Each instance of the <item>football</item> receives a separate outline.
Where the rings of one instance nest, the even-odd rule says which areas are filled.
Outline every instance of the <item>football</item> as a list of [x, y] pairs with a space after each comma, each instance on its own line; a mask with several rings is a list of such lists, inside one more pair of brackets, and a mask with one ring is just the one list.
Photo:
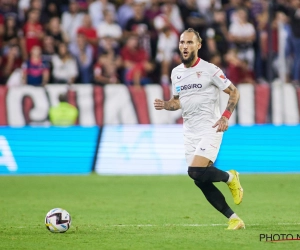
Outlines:
[[53, 209], [52, 209], [46, 214], [45, 221], [46, 228], [51, 232], [56, 233], [63, 233], [67, 231], [70, 228], [71, 224], [71, 217], [69, 213], [65, 210], [61, 208], [55, 208]]

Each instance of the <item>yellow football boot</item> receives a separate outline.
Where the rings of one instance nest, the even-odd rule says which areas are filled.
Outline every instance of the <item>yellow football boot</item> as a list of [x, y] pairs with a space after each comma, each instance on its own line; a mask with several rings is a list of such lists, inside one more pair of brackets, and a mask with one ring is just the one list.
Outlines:
[[234, 201], [234, 203], [238, 205], [239, 204], [242, 202], [243, 194], [243, 189], [240, 183], [239, 178], [239, 174], [238, 172], [234, 170], [230, 170], [229, 172], [233, 174], [234, 177], [230, 183], [228, 183], [228, 186], [232, 194]]
[[232, 230], [245, 229], [245, 225], [243, 221], [239, 218], [233, 218], [228, 220], [230, 221], [228, 222], [229, 226], [228, 226], [227, 230]]

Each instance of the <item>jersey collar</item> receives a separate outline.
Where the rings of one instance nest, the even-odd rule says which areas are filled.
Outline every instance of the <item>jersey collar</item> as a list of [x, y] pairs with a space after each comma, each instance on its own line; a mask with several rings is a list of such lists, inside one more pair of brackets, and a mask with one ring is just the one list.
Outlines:
[[[195, 67], [199, 62], [200, 60], [200, 58], [197, 58], [196, 62], [189, 68]], [[185, 64], [184, 67], [186, 68]]]
[[200, 59], [199, 57], [196, 61], [191, 67], [194, 67], [199, 63]]

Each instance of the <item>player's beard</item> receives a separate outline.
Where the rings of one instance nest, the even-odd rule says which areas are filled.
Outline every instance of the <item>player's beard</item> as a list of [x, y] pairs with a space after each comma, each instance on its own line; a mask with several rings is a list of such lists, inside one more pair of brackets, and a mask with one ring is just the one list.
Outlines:
[[184, 65], [189, 65], [192, 61], [193, 63], [193, 59], [194, 60], [196, 56], [195, 53], [191, 53], [189, 57], [186, 59], [183, 57], [183, 54], [184, 53], [180, 52], [180, 56], [181, 60]]

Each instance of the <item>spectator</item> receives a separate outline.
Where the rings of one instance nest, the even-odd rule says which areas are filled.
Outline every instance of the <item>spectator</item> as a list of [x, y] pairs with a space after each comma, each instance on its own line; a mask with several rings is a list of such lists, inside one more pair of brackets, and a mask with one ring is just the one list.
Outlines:
[[24, 63], [23, 64], [22, 69], [23, 67], [23, 79], [25, 80], [25, 84], [36, 86], [45, 86], [49, 81], [49, 69], [48, 65], [44, 62], [42, 60], [42, 52], [40, 47], [35, 45], [34, 45], [31, 50], [29, 59]]
[[7, 47], [7, 51], [5, 55], [3, 56], [0, 67], [1, 67], [0, 80], [0, 84], [5, 84], [10, 75], [17, 69], [21, 67], [22, 63], [21, 53], [20, 52], [20, 48], [16, 45], [9, 45], [11, 46]]
[[120, 28], [125, 29], [125, 27], [129, 19], [130, 19], [134, 16], [133, 7], [133, 1], [135, 0], [124, 0], [124, 2], [118, 9], [117, 14], [117, 18], [118, 24], [122, 27]]
[[183, 30], [184, 29], [184, 25], [182, 20], [178, 6], [175, 4], [170, 0], [169, 0], [161, 7], [162, 9], [162, 14], [159, 15], [155, 17], [154, 21], [154, 25], [157, 31], [158, 31], [163, 28], [166, 23], [174, 32], [175, 32], [179, 35]]
[[229, 2], [226, 6], [225, 13], [226, 11], [226, 17], [227, 21], [226, 22], [228, 26], [232, 23], [233, 23], [239, 20], [236, 19], [238, 19], [236, 10], [240, 8], [244, 7], [243, 2], [243, 0], [229, 0]]
[[75, 125], [78, 117], [78, 112], [77, 108], [72, 105], [68, 103], [67, 96], [66, 94], [60, 94], [59, 97], [59, 104], [56, 106], [50, 108], [49, 113], [49, 118], [52, 125], [57, 126], [68, 126]]
[[92, 26], [91, 19], [89, 15], [87, 14], [85, 14], [83, 20], [82, 26], [77, 30], [77, 34], [81, 34], [85, 35], [86, 38], [88, 43], [92, 45], [94, 50], [94, 53], [96, 53], [97, 49], [98, 41], [96, 29]]
[[64, 41], [67, 42], [72, 42], [76, 41], [77, 31], [80, 26], [81, 26], [83, 20], [84, 14], [79, 12], [79, 6], [76, 0], [70, 0], [69, 7], [69, 11], [64, 12], [62, 16], [62, 21], [61, 26], [62, 24], [62, 30], [64, 34]]
[[232, 81], [232, 83], [236, 85], [242, 83], [250, 83], [254, 84], [255, 83], [254, 78], [254, 72], [250, 69], [247, 61], [243, 60], [242, 60], [238, 57], [238, 53], [236, 49], [230, 49], [226, 55], [225, 56], [225, 60], [227, 64], [226, 73], [227, 77]]
[[221, 55], [217, 52], [216, 52], [212, 54], [211, 53], [210, 60], [209, 62], [213, 64], [222, 69], [222, 71], [225, 71], [224, 65]]
[[0, 3], [0, 13], [4, 16], [6, 16], [8, 14], [17, 14], [18, 12], [17, 1], [7, 0], [1, 0]]
[[20, 22], [23, 23], [23, 21], [24, 21], [28, 11], [30, 8], [30, 0], [19, 0], [18, 3], [18, 17]]
[[92, 73], [93, 53], [93, 49], [91, 45], [87, 43], [86, 37], [82, 34], [78, 34], [77, 37], [76, 43], [74, 43], [70, 44], [70, 51], [71, 53], [76, 59], [79, 71], [79, 79], [80, 83], [91, 83], [92, 81]]
[[60, 25], [60, 19], [57, 17], [52, 17], [49, 22], [48, 27], [46, 33], [47, 35], [52, 37], [54, 40], [55, 47], [59, 47], [57, 46], [62, 42], [64, 41], [63, 36]]
[[[53, 57], [56, 53], [56, 49], [53, 37], [49, 36], [45, 36], [44, 41], [43, 39], [42, 57], [43, 60], [49, 67], [50, 72], [52, 72], [53, 69], [52, 64], [52, 59]], [[49, 77], [49, 82], [53, 82], [53, 78], [51, 73]]]
[[161, 14], [162, 14], [161, 7], [160, 9], [160, 4], [159, 0], [151, 0], [151, 4], [147, 6], [146, 5], [145, 16], [148, 20], [150, 20], [152, 26], [154, 26], [153, 21], [155, 17]]
[[150, 82], [149, 78], [147, 78], [147, 73], [151, 72], [154, 68], [152, 64], [149, 61], [149, 57], [146, 51], [141, 47], [139, 47], [138, 37], [133, 35], [127, 39], [125, 46], [121, 49], [121, 56], [123, 60], [125, 70], [124, 75], [125, 73], [125, 84], [132, 84], [136, 87], [140, 87], [142, 84], [146, 84]]
[[55, 2], [49, 1], [51, 2], [46, 3], [44, 17], [45, 23], [49, 23], [50, 20], [55, 17], [60, 18], [61, 18], [61, 13], [59, 7], [59, 5]]
[[99, 49], [98, 54], [107, 53], [112, 55], [112, 58], [118, 59], [119, 58], [121, 60], [119, 48], [114, 41], [114, 39], [108, 36], [109, 37], [103, 37], [100, 42], [99, 45]]
[[31, 0], [30, 3], [30, 9], [38, 10], [40, 12], [40, 16], [39, 23], [41, 23], [43, 25], [45, 24], [47, 20], [44, 18], [46, 17], [43, 12], [43, 5], [42, 0]]
[[106, 84], [116, 83], [120, 83], [120, 81], [118, 77], [117, 68], [118, 68], [114, 58], [113, 58], [109, 53], [105, 52], [99, 56], [98, 60], [94, 66], [94, 71], [93, 69], [94, 77], [94, 84], [103, 86]]
[[227, 53], [229, 46], [228, 39], [227, 41], [228, 33], [226, 22], [226, 16], [224, 11], [220, 10], [215, 10], [213, 14], [213, 23], [207, 28], [205, 38], [206, 36], [206, 41], [209, 54], [212, 55], [219, 54], [221, 57], [223, 63], [224, 61], [223, 55]]
[[41, 13], [43, 9], [43, 4], [42, 0], [30, 0], [30, 8], [32, 9], [36, 9], [40, 11]]
[[[263, 79], [268, 79], [268, 55], [271, 51], [272, 55], [271, 54], [273, 62], [274, 61], [278, 54], [278, 27], [276, 19], [272, 19], [271, 22], [271, 29], [272, 45], [269, 49], [268, 42], [268, 25], [269, 15], [268, 6], [268, 2], [264, 1], [262, 3], [262, 11], [259, 15], [258, 13], [256, 18], [257, 24], [257, 29], [259, 40], [259, 44], [260, 48], [258, 56], [259, 64], [260, 67], [255, 72], [259, 74], [258, 75], [260, 81], [266, 81]], [[274, 75], [275, 77], [276, 71], [273, 71], [272, 72]], [[278, 16], [278, 14], [275, 15]]]
[[222, 2], [224, 2], [225, 1], [217, 0], [197, 0], [196, 3], [198, 10], [200, 14], [205, 16], [208, 13], [212, 10], [220, 10], [222, 7]]
[[258, 16], [262, 14], [264, 10], [264, 6], [268, 6], [268, 1], [266, 0], [261, 1], [259, 0], [253, 0], [249, 2], [250, 6], [248, 8], [250, 11], [252, 16], [253, 16], [255, 23], [256, 23]]
[[243, 8], [240, 8], [236, 10], [237, 14], [237, 21], [232, 23], [229, 28], [229, 39], [231, 43], [232, 41], [233, 46], [237, 49], [239, 58], [244, 61], [247, 61], [250, 68], [253, 69], [254, 65], [254, 52], [253, 43], [256, 39], [256, 35], [254, 27], [251, 23], [248, 22], [248, 17], [247, 10]]
[[0, 47], [2, 46], [3, 34], [4, 36], [5, 28], [5, 20], [3, 15], [1, 13], [0, 16]]
[[199, 34], [203, 34], [202, 33], [208, 23], [205, 18], [205, 15], [201, 12], [198, 11], [197, 4], [196, 0], [186, 0], [180, 6], [180, 10], [183, 21], [185, 25], [185, 29], [187, 29], [190, 27], [195, 29]]
[[120, 54], [119, 47], [115, 44], [113, 39], [109, 37], [104, 37], [101, 41], [99, 45], [99, 55], [103, 54], [107, 54], [111, 61], [112, 60], [116, 66], [117, 69], [119, 70], [122, 66], [122, 60]]
[[29, 53], [35, 45], [41, 47], [42, 45], [42, 41], [44, 34], [42, 25], [39, 23], [40, 15], [40, 11], [38, 10], [33, 9], [28, 12], [28, 19], [26, 23], [24, 24], [23, 29], [23, 36], [21, 40], [21, 46], [24, 58], [27, 59]]
[[170, 84], [170, 80], [169, 79], [171, 66], [173, 66], [172, 63], [174, 56], [174, 54], [178, 47], [178, 37], [177, 33], [174, 32], [168, 24], [166, 24], [159, 34], [158, 39], [156, 61], [160, 63], [161, 67], [161, 77], [160, 82], [163, 84]]
[[293, 82], [299, 85], [300, 83], [300, 27], [300, 1], [298, 0], [291, 0], [290, 2], [290, 6], [286, 6], [281, 4], [278, 9], [279, 11], [283, 11], [290, 19], [290, 27], [291, 31], [290, 34], [289, 41], [291, 44], [291, 50], [293, 51], [294, 59], [293, 67], [292, 72], [292, 78]]
[[112, 38], [118, 43], [122, 36], [122, 30], [120, 26], [114, 21], [115, 19], [114, 14], [112, 11], [108, 10], [104, 10], [104, 20], [101, 22], [97, 28], [97, 32], [98, 36], [101, 40], [102, 37], [108, 37], [108, 36]]
[[94, 0], [77, 0], [79, 5], [80, 10], [84, 12], [87, 12], [88, 10], [88, 8], [89, 4]]
[[19, 35], [17, 24], [17, 18], [15, 14], [11, 14], [7, 16], [5, 20], [4, 30], [3, 39], [3, 50], [5, 55], [6, 46], [8, 48], [9, 48], [13, 45], [18, 45], [19, 41], [18, 35]]
[[52, 73], [53, 77], [55, 83], [66, 83], [70, 84], [74, 83], [78, 75], [78, 71], [75, 59], [71, 56], [65, 43], [61, 43], [58, 48], [58, 55], [54, 55], [52, 58], [52, 63], [53, 69]]
[[158, 33], [155, 29], [154, 26], [154, 20], [158, 15], [162, 14], [162, 12], [160, 6], [160, 0], [151, 0], [151, 3], [147, 5], [146, 3], [145, 17], [150, 21], [151, 31], [150, 36], [151, 34], [150, 44], [151, 42], [151, 58], [156, 58], [157, 51], [157, 47]]
[[116, 16], [116, 12], [115, 5], [109, 2], [107, 1], [109, 0], [96, 0], [96, 1], [90, 4], [88, 10], [88, 12], [91, 18], [93, 27], [96, 28], [98, 27], [101, 22], [104, 18], [103, 13], [105, 9], [109, 10], [114, 13], [112, 14], [115, 16]]
[[125, 39], [133, 35], [138, 36], [140, 45], [144, 50], [146, 50], [149, 55], [151, 55], [151, 38], [152, 28], [149, 20], [144, 16], [145, 8], [143, 3], [138, 2], [134, 2], [133, 8], [134, 12], [134, 16], [130, 19], [129, 19], [127, 23], [123, 34]]

